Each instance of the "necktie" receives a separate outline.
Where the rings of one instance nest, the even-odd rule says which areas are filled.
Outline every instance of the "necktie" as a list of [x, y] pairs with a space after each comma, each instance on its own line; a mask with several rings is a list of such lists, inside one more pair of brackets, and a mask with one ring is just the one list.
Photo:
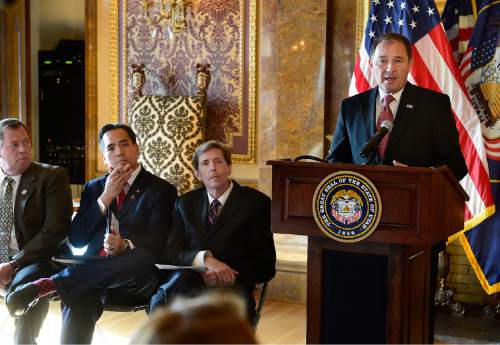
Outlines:
[[[377, 132], [381, 126], [384, 121], [389, 121], [393, 122], [394, 118], [393, 114], [389, 105], [395, 98], [391, 95], [387, 95], [384, 99], [384, 104], [377, 122]], [[381, 160], [383, 160], [385, 153], [390, 134], [388, 132], [380, 142], [378, 146], [378, 153]]]
[[3, 196], [0, 199], [0, 263], [4, 263], [9, 261], [9, 246], [12, 228], [13, 226], [13, 184], [14, 180], [9, 177], [5, 177], [2, 183], [2, 189], [4, 192]]
[[123, 204], [124, 200], [125, 200], [126, 194], [129, 188], [129, 187], [128, 183], [126, 183], [123, 188], [123, 189], [117, 197], [116, 201], [117, 205], [117, 209], [119, 210]]
[[208, 224], [212, 227], [215, 223], [221, 203], [216, 199], [214, 199], [210, 205], [209, 209], [208, 220]]
[[[119, 210], [123, 204], [124, 201], [129, 188], [128, 182], [127, 184], [126, 182], [122, 190], [118, 196], [116, 198], [117, 210]], [[107, 254], [103, 246], [98, 253], [99, 256], [107, 256]]]

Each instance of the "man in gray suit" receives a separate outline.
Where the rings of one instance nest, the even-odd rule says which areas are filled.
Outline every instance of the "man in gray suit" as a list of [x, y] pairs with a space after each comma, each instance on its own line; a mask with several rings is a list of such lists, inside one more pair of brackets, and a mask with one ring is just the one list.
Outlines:
[[[68, 173], [62, 168], [40, 163], [32, 162], [32, 148], [30, 138], [23, 123], [16, 119], [9, 118], [0, 120], [0, 290], [14, 291], [16, 287], [30, 281], [49, 276], [61, 270], [50, 260], [67, 235], [72, 215], [72, 204]], [[15, 320], [15, 343], [30, 344], [35, 342], [48, 311], [48, 299], [40, 300], [27, 314]]]

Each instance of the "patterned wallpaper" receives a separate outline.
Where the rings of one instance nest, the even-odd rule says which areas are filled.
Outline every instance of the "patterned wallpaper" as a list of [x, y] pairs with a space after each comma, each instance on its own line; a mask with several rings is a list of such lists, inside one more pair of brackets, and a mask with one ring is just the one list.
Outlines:
[[[128, 0], [126, 11], [126, 40], [127, 50], [126, 63], [128, 67], [135, 63], [141, 63], [145, 65], [147, 81], [143, 90], [145, 95], [187, 95], [196, 93], [195, 75], [197, 63], [210, 63], [212, 76], [208, 94], [208, 113], [206, 133], [206, 139], [218, 139], [232, 146], [234, 154], [248, 154], [250, 146], [248, 140], [248, 107], [246, 97], [242, 96], [248, 93], [245, 70], [248, 55], [245, 49], [247, 14], [247, 0], [192, 0], [187, 12], [187, 28], [182, 32], [174, 34], [173, 38], [166, 37], [163, 23], [152, 26], [147, 25], [141, 0]], [[127, 109], [131, 109], [130, 67], [127, 72]]]

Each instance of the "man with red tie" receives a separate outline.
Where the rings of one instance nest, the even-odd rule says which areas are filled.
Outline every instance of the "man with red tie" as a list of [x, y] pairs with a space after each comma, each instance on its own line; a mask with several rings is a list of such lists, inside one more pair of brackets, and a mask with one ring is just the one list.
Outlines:
[[[39, 298], [55, 292], [61, 297], [63, 309], [62, 314], [63, 318], [61, 343], [91, 343], [95, 324], [103, 312], [103, 303], [124, 304], [146, 303], [155, 290], [158, 282], [155, 265], [161, 254], [170, 226], [170, 215], [177, 193], [175, 187], [164, 180], [149, 173], [138, 162], [140, 153], [135, 134], [129, 126], [122, 124], [107, 124], [99, 131], [99, 143], [103, 159], [110, 173], [87, 182], [82, 193], [80, 209], [71, 224], [69, 238], [71, 244], [77, 247], [87, 246], [85, 254], [103, 258], [70, 267], [51, 277], [37, 280], [19, 287], [5, 298], [7, 306], [12, 316], [22, 316]], [[108, 222], [112, 224], [110, 232], [106, 232]]]
[[[434, 167], [446, 164], [458, 180], [462, 179], [468, 171], [459, 143], [456, 125], [451, 108], [450, 99], [447, 95], [413, 85], [407, 81], [412, 61], [412, 46], [405, 36], [395, 33], [386, 33], [374, 39], [370, 54], [370, 68], [379, 86], [343, 100], [329, 153], [325, 159], [330, 163], [378, 164], [403, 166]], [[387, 120], [392, 129], [374, 149], [371, 155], [361, 155], [367, 143]], [[444, 242], [439, 242], [433, 246], [431, 254], [431, 277], [436, 277], [437, 269], [437, 254], [446, 247]], [[430, 338], [428, 342], [433, 343], [434, 311], [429, 319]], [[431, 279], [431, 291], [435, 290], [435, 279]], [[430, 306], [434, 305], [434, 294], [431, 293]], [[378, 274], [384, 274], [382, 270]]]
[[[395, 33], [387, 33], [375, 38], [370, 56], [370, 68], [379, 86], [343, 100], [329, 153], [326, 158], [327, 162], [336, 163], [376, 164], [427, 167], [447, 165], [459, 180], [467, 174], [467, 168], [458, 141], [458, 133], [451, 109], [449, 96], [413, 85], [407, 81], [412, 61], [412, 46], [405, 36]], [[382, 140], [371, 155], [364, 157], [360, 154], [369, 140], [380, 128], [385, 121], [392, 123], [393, 129]]]

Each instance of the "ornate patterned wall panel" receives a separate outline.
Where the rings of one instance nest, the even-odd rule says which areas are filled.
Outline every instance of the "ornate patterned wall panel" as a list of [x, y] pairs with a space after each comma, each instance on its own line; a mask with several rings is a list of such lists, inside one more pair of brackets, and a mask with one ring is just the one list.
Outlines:
[[163, 23], [152, 26], [147, 24], [141, 0], [119, 1], [119, 46], [123, 47], [119, 60], [120, 67], [116, 69], [120, 74], [118, 92], [120, 96], [116, 107], [122, 121], [127, 121], [126, 115], [131, 108], [132, 91], [130, 85], [130, 69], [124, 68], [134, 63], [142, 63], [146, 66], [147, 81], [144, 87], [144, 95], [191, 95], [196, 93], [195, 75], [196, 71], [196, 63], [210, 63], [212, 76], [211, 82], [208, 92], [208, 112], [206, 134], [206, 139], [218, 139], [233, 147], [235, 162], [255, 163], [255, 68], [256, 12], [257, 0], [192, 0], [187, 12], [187, 29], [168, 39], [162, 30]]

